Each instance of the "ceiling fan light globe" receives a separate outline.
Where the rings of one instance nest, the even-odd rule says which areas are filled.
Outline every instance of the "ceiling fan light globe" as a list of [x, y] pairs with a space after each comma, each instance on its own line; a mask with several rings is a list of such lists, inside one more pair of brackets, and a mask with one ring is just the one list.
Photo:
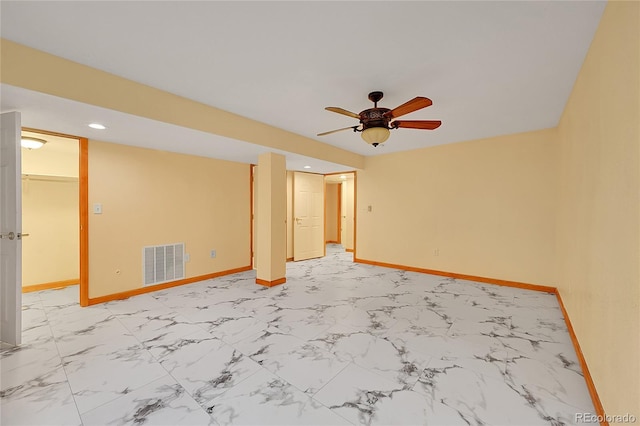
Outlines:
[[364, 141], [374, 146], [384, 143], [389, 137], [390, 133], [389, 129], [384, 127], [372, 127], [366, 129], [362, 131], [361, 136]]

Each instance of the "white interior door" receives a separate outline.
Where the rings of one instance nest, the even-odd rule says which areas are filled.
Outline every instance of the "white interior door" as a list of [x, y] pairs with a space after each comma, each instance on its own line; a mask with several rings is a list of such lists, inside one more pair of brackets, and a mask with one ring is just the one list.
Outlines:
[[324, 177], [320, 175], [299, 172], [295, 172], [293, 186], [293, 212], [294, 210], [293, 243], [294, 261], [302, 260], [324, 256]]
[[19, 345], [21, 341], [22, 288], [21, 269], [22, 239], [21, 200], [21, 154], [20, 147], [21, 117], [19, 112], [12, 112], [0, 114], [0, 165], [1, 170], [0, 193], [0, 245], [0, 306], [1, 310], [0, 319], [0, 340], [11, 345]]

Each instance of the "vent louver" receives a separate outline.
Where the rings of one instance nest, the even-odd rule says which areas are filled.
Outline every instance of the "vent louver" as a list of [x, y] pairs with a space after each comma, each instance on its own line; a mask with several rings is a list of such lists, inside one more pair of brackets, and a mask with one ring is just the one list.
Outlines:
[[167, 245], [149, 246], [143, 248], [143, 272], [144, 286], [158, 284], [184, 278], [184, 243], [176, 243]]

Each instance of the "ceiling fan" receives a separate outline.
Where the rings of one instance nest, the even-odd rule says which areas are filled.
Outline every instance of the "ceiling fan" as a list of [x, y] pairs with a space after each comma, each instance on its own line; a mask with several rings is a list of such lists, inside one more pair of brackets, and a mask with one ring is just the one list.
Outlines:
[[326, 132], [320, 133], [316, 136], [322, 136], [345, 130], [351, 129], [355, 132], [361, 132], [361, 135], [364, 140], [375, 147], [387, 140], [390, 134], [390, 129], [407, 128], [429, 130], [433, 130], [437, 128], [441, 125], [441, 121], [435, 120], [396, 120], [396, 118], [432, 105], [432, 101], [424, 97], [417, 97], [393, 109], [383, 108], [378, 108], [377, 103], [383, 98], [383, 92], [379, 91], [370, 92], [367, 98], [375, 104], [373, 108], [363, 110], [359, 114], [351, 112], [339, 107], [325, 107], [326, 110], [345, 115], [354, 118], [359, 119], [360, 123], [359, 125], [347, 127]]

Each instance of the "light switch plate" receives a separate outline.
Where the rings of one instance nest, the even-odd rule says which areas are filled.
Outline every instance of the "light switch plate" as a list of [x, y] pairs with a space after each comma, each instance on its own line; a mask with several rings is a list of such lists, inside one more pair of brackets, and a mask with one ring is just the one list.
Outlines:
[[94, 203], [93, 208], [93, 213], [96, 214], [102, 214], [102, 204], [100, 203]]

